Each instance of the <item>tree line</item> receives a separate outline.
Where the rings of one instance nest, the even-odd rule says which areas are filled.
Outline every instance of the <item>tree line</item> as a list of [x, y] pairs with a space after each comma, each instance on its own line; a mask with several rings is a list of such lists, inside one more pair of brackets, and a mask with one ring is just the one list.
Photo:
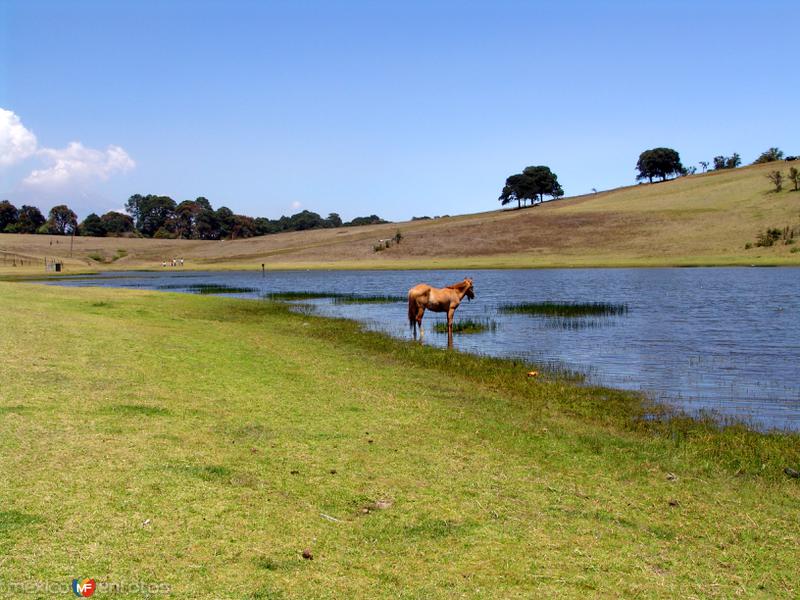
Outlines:
[[[534, 206], [544, 201], [546, 195], [555, 200], [562, 197], [564, 193], [556, 174], [547, 166], [528, 166], [520, 173], [509, 175], [498, 199], [503, 206], [516, 201], [519, 209], [529, 203]], [[677, 177], [696, 174], [697, 170], [694, 166], [684, 167], [677, 151], [666, 146], [646, 150], [641, 153], [636, 165], [637, 172], [636, 181], [648, 180], [651, 184], [654, 179], [666, 180], [671, 177]], [[741, 156], [735, 152], [730, 156], [717, 155], [713, 160], [713, 170], [738, 168], [741, 164]], [[784, 160], [784, 153], [778, 147], [772, 147], [760, 154], [753, 164], [759, 164]], [[779, 192], [782, 184], [782, 175], [778, 172], [769, 175]], [[699, 161], [699, 165], [705, 173], [711, 164], [706, 161]], [[790, 171], [789, 179], [795, 183], [797, 177], [795, 169]], [[796, 161], [800, 157], [786, 156], [785, 161]]]
[[46, 219], [37, 207], [25, 205], [18, 209], [7, 200], [0, 201], [0, 232], [95, 236], [137, 236], [158, 238], [216, 240], [246, 238], [288, 231], [368, 225], [388, 222], [375, 215], [357, 217], [345, 223], [337, 213], [331, 213], [325, 218], [314, 212], [306, 210], [274, 220], [237, 214], [227, 207], [213, 208], [209, 200], [203, 197], [178, 203], [168, 196], [135, 194], [129, 198], [125, 205], [126, 214], [114, 211], [99, 215], [92, 213], [79, 223], [77, 216], [66, 204], [52, 207]]
[[[652, 183], [654, 178], [659, 178], [663, 181], [672, 176], [694, 175], [698, 170], [693, 166], [687, 168], [682, 165], [678, 151], [670, 148], [661, 147], [647, 150], [640, 154], [636, 167], [639, 172], [636, 179], [640, 181], [646, 179]], [[729, 156], [719, 155], [714, 157], [712, 163], [701, 160], [698, 164], [705, 173], [713, 163], [713, 170], [733, 169], [742, 165], [741, 156], [735, 152]], [[760, 154], [752, 164], [762, 164], [777, 161], [784, 160], [784, 153], [778, 147], [772, 147]], [[790, 161], [797, 160], [796, 156], [786, 156], [785, 160]]]

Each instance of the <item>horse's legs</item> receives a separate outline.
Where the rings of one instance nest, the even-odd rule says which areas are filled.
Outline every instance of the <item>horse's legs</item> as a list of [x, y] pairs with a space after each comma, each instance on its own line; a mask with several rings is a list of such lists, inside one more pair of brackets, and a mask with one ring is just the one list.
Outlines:
[[452, 337], [453, 331], [453, 323], [455, 307], [448, 310], [447, 322], [448, 334], [448, 335]]
[[420, 333], [420, 341], [424, 336], [424, 331], [422, 323], [423, 316], [425, 311], [425, 307], [421, 305], [418, 309], [417, 318], [417, 323], [419, 327]]

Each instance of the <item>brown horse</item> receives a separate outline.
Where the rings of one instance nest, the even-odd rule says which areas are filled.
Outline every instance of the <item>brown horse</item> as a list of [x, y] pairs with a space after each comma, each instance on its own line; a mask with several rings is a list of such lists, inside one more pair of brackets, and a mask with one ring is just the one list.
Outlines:
[[474, 298], [473, 282], [471, 278], [465, 278], [463, 281], [443, 288], [435, 288], [425, 284], [419, 284], [410, 289], [408, 295], [408, 313], [409, 323], [415, 339], [417, 326], [420, 330], [420, 336], [423, 336], [422, 319], [426, 309], [436, 312], [447, 312], [448, 337], [452, 338], [453, 317], [456, 309], [460, 304], [465, 294], [469, 300]]

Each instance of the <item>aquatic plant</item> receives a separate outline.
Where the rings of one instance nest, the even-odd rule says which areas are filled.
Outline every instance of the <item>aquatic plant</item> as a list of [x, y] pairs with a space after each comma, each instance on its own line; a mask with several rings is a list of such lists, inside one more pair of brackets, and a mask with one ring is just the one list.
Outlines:
[[[465, 334], [480, 333], [486, 331], [495, 331], [497, 328], [497, 323], [490, 319], [466, 319], [453, 322], [453, 333]], [[433, 327], [433, 332], [447, 334], [447, 321], [436, 321]]]
[[499, 310], [506, 313], [540, 315], [552, 317], [611, 316], [622, 315], [628, 312], [628, 304], [619, 304], [600, 302], [586, 302], [588, 303], [544, 301], [545, 302], [531, 302], [501, 305]]
[[185, 290], [192, 293], [203, 294], [235, 294], [254, 293], [258, 291], [257, 288], [238, 286], [232, 286], [224, 284], [200, 283], [198, 284], [169, 284], [159, 285], [157, 289], [167, 290], [171, 289], [178, 290]]

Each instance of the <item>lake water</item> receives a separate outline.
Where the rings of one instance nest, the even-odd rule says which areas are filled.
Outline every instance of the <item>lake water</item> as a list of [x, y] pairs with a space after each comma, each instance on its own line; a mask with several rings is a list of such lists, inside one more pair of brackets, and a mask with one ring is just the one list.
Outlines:
[[[457, 282], [467, 274], [474, 279], [476, 300], [462, 302], [455, 319], [489, 318], [497, 324], [493, 331], [455, 336], [454, 347], [462, 351], [521, 358], [538, 363], [555, 364], [585, 374], [590, 383], [642, 391], [657, 400], [672, 403], [692, 414], [703, 409], [744, 420], [758, 427], [800, 430], [800, 268], [698, 268], [694, 269], [577, 269], [434, 271], [309, 271], [257, 272], [200, 272], [169, 269], [162, 272], [110, 273], [91, 278], [62, 279], [50, 282], [58, 285], [103, 286], [190, 291], [193, 284], [215, 284], [254, 288], [258, 291], [231, 295], [257, 299], [270, 292], [319, 290], [341, 293], [403, 295], [415, 284], [423, 281], [438, 287]], [[599, 319], [583, 318], [573, 328], [544, 317], [498, 312], [501, 303], [535, 301], [620, 303], [628, 306], [627, 314]], [[328, 300], [312, 300], [316, 314], [356, 319], [370, 329], [383, 331], [397, 337], [409, 338], [406, 303], [337, 305]], [[444, 317], [426, 312], [426, 344], [446, 346], [447, 336], [433, 333], [433, 322]]]

